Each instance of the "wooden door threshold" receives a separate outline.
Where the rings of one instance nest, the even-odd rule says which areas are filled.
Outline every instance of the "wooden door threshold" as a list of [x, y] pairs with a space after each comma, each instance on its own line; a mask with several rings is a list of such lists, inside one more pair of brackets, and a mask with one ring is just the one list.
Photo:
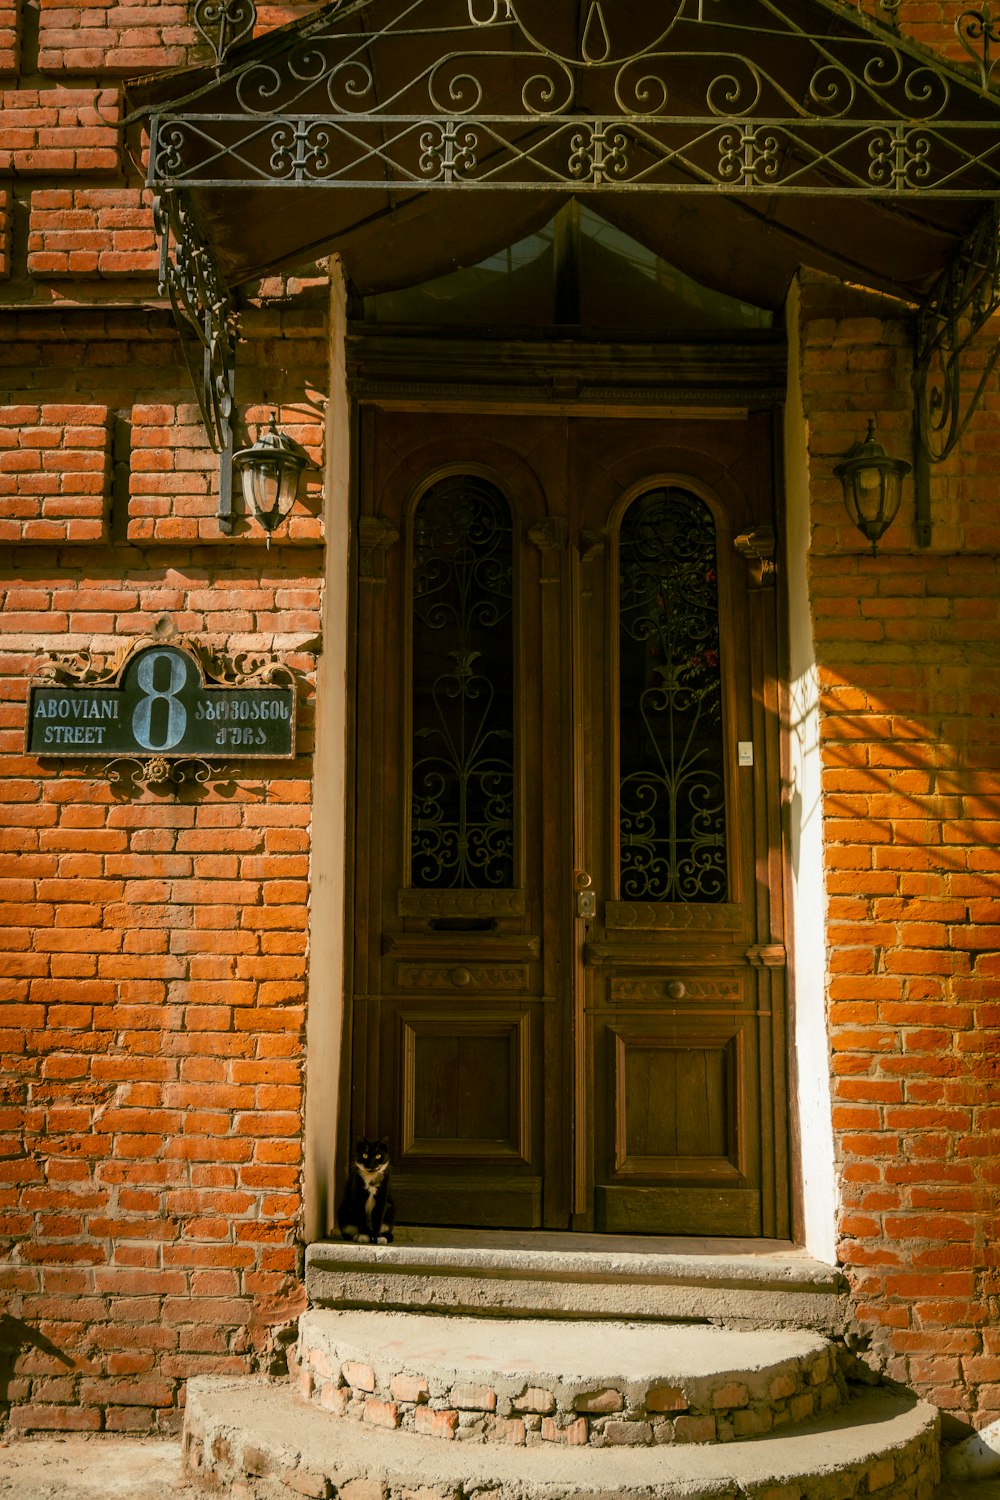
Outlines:
[[835, 1333], [843, 1329], [849, 1314], [846, 1281], [837, 1269], [818, 1262], [802, 1248], [780, 1240], [684, 1238], [486, 1230], [400, 1229], [394, 1245], [376, 1246], [333, 1241], [311, 1244], [306, 1254], [306, 1286], [312, 1305], [331, 1307], [376, 1307], [486, 1316], [571, 1317], [724, 1323], [731, 1326], [797, 1326]]

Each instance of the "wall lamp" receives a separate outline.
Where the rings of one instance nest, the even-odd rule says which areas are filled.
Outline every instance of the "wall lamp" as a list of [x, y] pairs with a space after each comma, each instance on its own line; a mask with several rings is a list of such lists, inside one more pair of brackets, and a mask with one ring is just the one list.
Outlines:
[[247, 513], [254, 515], [266, 533], [268, 549], [271, 535], [288, 515], [296, 498], [301, 474], [308, 470], [315, 471], [319, 469], [302, 446], [277, 428], [276, 415], [272, 412], [267, 430], [259, 433], [252, 446], [233, 452], [231, 463], [240, 476]]
[[834, 473], [842, 481], [845, 505], [852, 521], [871, 544], [874, 557], [880, 539], [897, 514], [901, 500], [903, 478], [911, 471], [911, 464], [905, 460], [891, 458], [875, 436], [876, 425], [873, 417], [869, 420], [866, 438], [854, 446], [844, 460], [834, 468]]

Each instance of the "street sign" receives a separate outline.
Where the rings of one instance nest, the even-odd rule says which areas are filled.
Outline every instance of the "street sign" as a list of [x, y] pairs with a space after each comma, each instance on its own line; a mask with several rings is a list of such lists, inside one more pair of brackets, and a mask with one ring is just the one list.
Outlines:
[[135, 651], [108, 683], [49, 682], [33, 685], [30, 692], [26, 750], [37, 757], [84, 757], [153, 756], [172, 759], [184, 757], [291, 758], [295, 753], [295, 690], [285, 669], [275, 669], [286, 681], [242, 679], [238, 685], [208, 680], [201, 660], [190, 647], [171, 644], [152, 644]]

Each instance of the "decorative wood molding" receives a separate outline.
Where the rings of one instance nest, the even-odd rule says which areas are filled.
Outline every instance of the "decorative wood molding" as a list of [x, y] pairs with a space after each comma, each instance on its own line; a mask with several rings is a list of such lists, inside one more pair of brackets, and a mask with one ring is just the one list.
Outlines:
[[[779, 335], [730, 344], [723, 351], [695, 344], [630, 343], [625, 360], [618, 344], [505, 340], [487, 343], [471, 338], [377, 330], [356, 325], [347, 338], [349, 389], [359, 401], [377, 400], [381, 405], [488, 408], [506, 410], [570, 409], [575, 411], [631, 409], [642, 415], [745, 419], [749, 405], [780, 405], [785, 399], [787, 350]], [[574, 400], [567, 403], [564, 393], [570, 377], [578, 390]]]
[[544, 518], [527, 530], [529, 539], [542, 553], [563, 552], [567, 548], [569, 540], [569, 528], [568, 521], [562, 517], [549, 516]]
[[509, 916], [520, 916], [526, 912], [526, 894], [523, 889], [489, 890], [425, 889], [403, 888], [397, 892], [397, 915], [429, 918]]
[[739, 905], [724, 903], [689, 903], [625, 902], [609, 901], [605, 908], [605, 924], [609, 930], [624, 931], [694, 931], [703, 930], [711, 934], [721, 931], [738, 932], [743, 924], [743, 908]]
[[482, 990], [512, 992], [525, 992], [528, 988], [528, 970], [526, 965], [510, 966], [427, 964], [401, 962], [396, 965], [395, 978], [398, 990], [437, 990], [450, 991], [456, 988], [471, 992]]
[[359, 553], [359, 575], [362, 580], [372, 582], [383, 582], [386, 575], [386, 554], [399, 540], [399, 532], [393, 524], [381, 516], [368, 515], [362, 517], [358, 525]]
[[[531, 1014], [525, 1009], [514, 1011], [483, 1008], [460, 1017], [449, 1011], [401, 1011], [398, 1016], [399, 1052], [402, 1076], [400, 1160], [447, 1161], [457, 1156], [467, 1161], [515, 1161], [530, 1168], [532, 1155], [531, 1079]], [[417, 1130], [419, 1089], [418, 1040], [451, 1040], [455, 1035], [505, 1043], [510, 1066], [507, 1111], [510, 1133], [508, 1139], [486, 1138], [419, 1137]]]
[[583, 530], [581, 534], [580, 555], [582, 562], [589, 562], [600, 556], [604, 551], [607, 539], [604, 531]]
[[[674, 1002], [682, 1000], [740, 1000], [743, 986], [737, 979], [676, 979], [642, 978], [611, 978], [609, 986], [609, 998], [617, 1003], [639, 1000], [663, 1001]], [[681, 990], [680, 994], [673, 993], [675, 987]]]
[[[682, 956], [674, 948], [667, 956], [662, 942], [637, 940], [631, 943], [622, 939], [588, 942], [584, 948], [584, 960], [587, 966], [614, 971], [637, 970], [662, 974], [665, 968], [681, 963], [689, 972], [730, 966], [733, 950], [725, 938], [708, 933], [701, 935], [705, 950], [699, 953], [695, 946], [697, 939], [686, 938]], [[736, 948], [735, 953], [742, 957], [742, 949]]]
[[464, 963], [468, 961], [470, 938], [480, 959], [490, 965], [527, 962], [540, 956], [541, 944], [538, 936], [487, 932], [453, 932], [442, 931], [427, 933], [415, 932], [387, 933], [383, 935], [381, 949], [384, 954], [425, 964]]
[[779, 943], [753, 945], [746, 950], [746, 959], [757, 968], [784, 968], [787, 963], [787, 954], [784, 945]]
[[751, 588], [766, 589], [775, 587], [776, 573], [775, 553], [776, 541], [773, 527], [768, 524], [760, 524], [751, 530], [736, 537], [734, 541], [734, 548], [749, 564]]

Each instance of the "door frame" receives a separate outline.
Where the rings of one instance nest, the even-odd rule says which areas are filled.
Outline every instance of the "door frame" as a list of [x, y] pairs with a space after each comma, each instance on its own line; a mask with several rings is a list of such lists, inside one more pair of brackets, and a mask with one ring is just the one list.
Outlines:
[[[620, 342], [579, 342], [569, 351], [565, 342], [480, 339], [465, 333], [458, 338], [355, 326], [349, 329], [347, 345], [354, 457], [350, 516], [355, 516], [359, 498], [360, 435], [366, 407], [465, 415], [478, 412], [510, 417], [521, 414], [702, 419], [739, 418], [753, 409], [771, 412], [774, 487], [761, 504], [782, 522], [781, 425], [786, 386], [784, 337], [754, 335], [707, 344], [648, 343], [631, 346], [624, 361]], [[787, 781], [787, 732], [779, 729], [783, 676], [785, 611], [781, 588], [752, 591], [752, 631], [768, 644], [771, 664], [754, 705], [755, 738], [769, 736], [768, 752]], [[377, 571], [382, 538], [360, 535], [353, 520], [350, 572], [351, 661], [349, 707], [348, 785], [353, 785], [357, 754], [355, 704], [360, 551], [367, 551]], [[351, 945], [348, 940], [344, 992], [344, 1021], [337, 1158], [342, 1173], [350, 1148], [351, 1053], [353, 976]], [[788, 1107], [791, 1072], [786, 1016], [772, 1037], [770, 1049], [771, 1115], [784, 1114], [789, 1126], [774, 1135], [790, 1143], [795, 1129]], [[788, 858], [775, 808], [765, 833], [775, 891], [782, 891], [782, 868]], [[779, 1195], [790, 1205], [792, 1186], [780, 1193], [779, 1182], [789, 1178], [787, 1148], [761, 1164], [772, 1203]], [[346, 862], [348, 936], [353, 931], [355, 830]], [[769, 1216], [773, 1234], [788, 1235], [790, 1206]], [[780, 958], [763, 944], [757, 961], [764, 972]], [[576, 1107], [587, 1082], [582, 1068], [575, 1068]], [[756, 561], [764, 574], [773, 573], [773, 564], [763, 553]], [[574, 1151], [579, 1166], [588, 1143], [577, 1141]], [[583, 752], [576, 735], [569, 753], [575, 761]], [[578, 575], [580, 556], [571, 549], [572, 571]], [[577, 1224], [586, 1216], [580, 1201], [574, 1204]], [[577, 1048], [585, 1046], [582, 1026], [576, 1026]], [[579, 599], [578, 576], [573, 580], [574, 610]], [[509, 388], [498, 390], [498, 369]]]

